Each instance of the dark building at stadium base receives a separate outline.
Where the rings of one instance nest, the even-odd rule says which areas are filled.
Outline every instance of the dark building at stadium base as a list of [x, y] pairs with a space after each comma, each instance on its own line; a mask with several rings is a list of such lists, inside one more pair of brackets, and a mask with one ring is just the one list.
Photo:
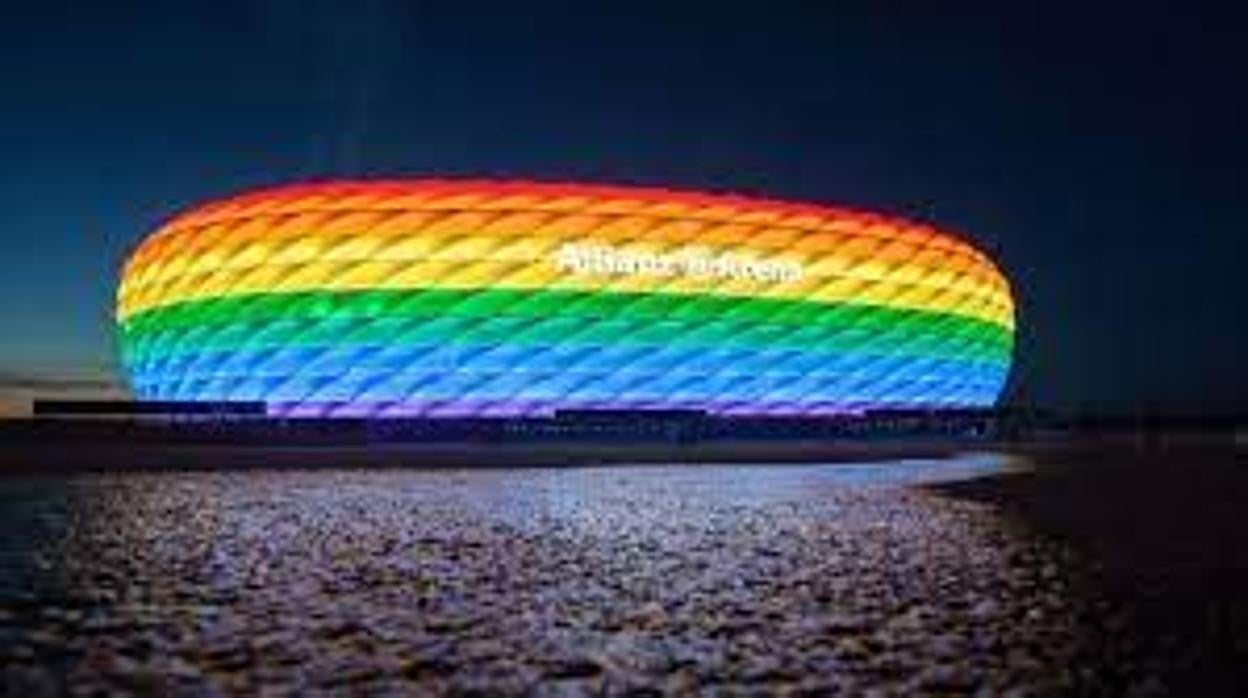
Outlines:
[[261, 402], [88, 401], [56, 400], [33, 403], [35, 424], [43, 424], [49, 432], [105, 437], [118, 436], [161, 441], [196, 440], [267, 444], [348, 444], [441, 442], [486, 443], [569, 442], [585, 441], [683, 444], [735, 440], [854, 439], [925, 437], [979, 438], [1003, 437], [1023, 417], [1017, 412], [991, 409], [877, 410], [851, 415], [817, 416], [719, 415], [697, 410], [561, 409], [548, 416], [470, 416], [390, 418], [292, 418], [271, 416]]
[[[765, 448], [749, 452], [763, 458], [779, 455], [781, 460], [857, 457], [904, 456], [906, 443], [924, 448], [973, 447], [977, 444], [1015, 442], [1145, 447], [1248, 444], [1248, 414], [1070, 413], [1018, 408], [882, 409], [853, 414], [814, 416], [718, 415], [695, 410], [560, 410], [549, 416], [501, 416], [413, 417], [387, 419], [274, 417], [261, 402], [44, 401], [35, 401], [32, 420], [0, 420], [0, 442], [77, 445], [156, 444], [212, 444], [238, 446], [357, 446], [418, 444], [505, 445], [524, 448], [526, 444], [646, 444], [663, 447], [693, 446], [695, 450], [660, 450], [644, 458], [700, 458], [695, 447], [751, 443]], [[809, 442], [860, 443], [871, 450], [884, 443], [904, 448], [900, 451], [814, 451], [804, 455], [784, 449], [767, 451], [766, 443]]]

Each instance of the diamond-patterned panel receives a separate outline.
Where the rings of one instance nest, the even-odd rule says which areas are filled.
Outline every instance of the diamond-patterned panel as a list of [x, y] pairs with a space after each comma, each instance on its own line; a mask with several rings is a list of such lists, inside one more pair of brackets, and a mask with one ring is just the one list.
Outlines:
[[[828, 207], [647, 189], [503, 182], [418, 180], [326, 183], [264, 190], [204, 205], [180, 215], [148, 238], [127, 262], [118, 295], [123, 357], [138, 396], [156, 399], [266, 400], [274, 412], [311, 415], [534, 414], [565, 407], [691, 407], [726, 413], [793, 414], [832, 413], [881, 406], [980, 406], [994, 403], [1007, 375], [1012, 351], [1014, 309], [1007, 282], [986, 256], [954, 236], [898, 219]], [[577, 267], [559, 261], [570, 245], [605, 250], [606, 259]], [[691, 257], [730, 261], [713, 273], [683, 265]], [[741, 273], [740, 263], [781, 266], [787, 273]]]

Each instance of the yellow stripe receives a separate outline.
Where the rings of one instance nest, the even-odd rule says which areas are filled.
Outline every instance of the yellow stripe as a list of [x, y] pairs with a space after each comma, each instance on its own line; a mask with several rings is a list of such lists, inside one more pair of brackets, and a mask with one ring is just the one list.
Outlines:
[[159, 283], [126, 287], [121, 296], [121, 314], [123, 318], [153, 307], [203, 298], [260, 293], [282, 293], [332, 289], [336, 290], [500, 287], [518, 289], [560, 288], [570, 290], [696, 294], [709, 293], [834, 302], [858, 301], [920, 310], [958, 313], [1012, 327], [1013, 307], [1008, 295], [951, 272], [940, 272], [918, 282], [895, 282], [875, 268], [860, 266], [835, 276], [809, 270], [800, 281], [776, 283], [742, 279], [714, 279], [683, 277], [657, 278], [642, 276], [573, 275], [556, 268], [552, 262], [525, 263], [458, 256], [435, 258], [422, 261], [393, 261], [380, 259], [352, 262], [324, 259], [296, 264], [264, 264], [245, 267], [224, 265], [216, 270], [178, 276]]

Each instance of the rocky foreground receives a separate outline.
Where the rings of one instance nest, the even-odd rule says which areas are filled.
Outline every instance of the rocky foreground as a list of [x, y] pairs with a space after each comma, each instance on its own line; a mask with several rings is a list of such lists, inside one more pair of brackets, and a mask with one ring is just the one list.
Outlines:
[[1000, 458], [987, 456], [921, 464], [797, 466], [700, 466], [450, 471], [263, 471], [97, 474], [0, 480], [0, 674], [7, 695], [132, 691], [166, 693], [334, 692], [580, 695], [665, 692], [955, 694], [1161, 693], [1164, 681], [1132, 644], [1129, 616], [1097, 595], [1078, 554], [1005, 518], [993, 504], [950, 498], [912, 485], [1011, 468]]

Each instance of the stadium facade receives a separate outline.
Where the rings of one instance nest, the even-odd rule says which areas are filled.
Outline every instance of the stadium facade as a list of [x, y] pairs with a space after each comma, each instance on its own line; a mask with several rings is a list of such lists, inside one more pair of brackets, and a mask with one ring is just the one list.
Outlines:
[[983, 253], [956, 236], [907, 220], [839, 208], [741, 197], [625, 187], [490, 181], [330, 181], [260, 190], [204, 204], [175, 217], [143, 241], [128, 260], [119, 286], [117, 313], [123, 361], [138, 399], [170, 401], [264, 401], [270, 414], [292, 416], [538, 416], [569, 409], [689, 409], [715, 414], [824, 415], [883, 408], [988, 407], [995, 403], [1009, 372], [1014, 340], [1014, 305], [1007, 279]]

